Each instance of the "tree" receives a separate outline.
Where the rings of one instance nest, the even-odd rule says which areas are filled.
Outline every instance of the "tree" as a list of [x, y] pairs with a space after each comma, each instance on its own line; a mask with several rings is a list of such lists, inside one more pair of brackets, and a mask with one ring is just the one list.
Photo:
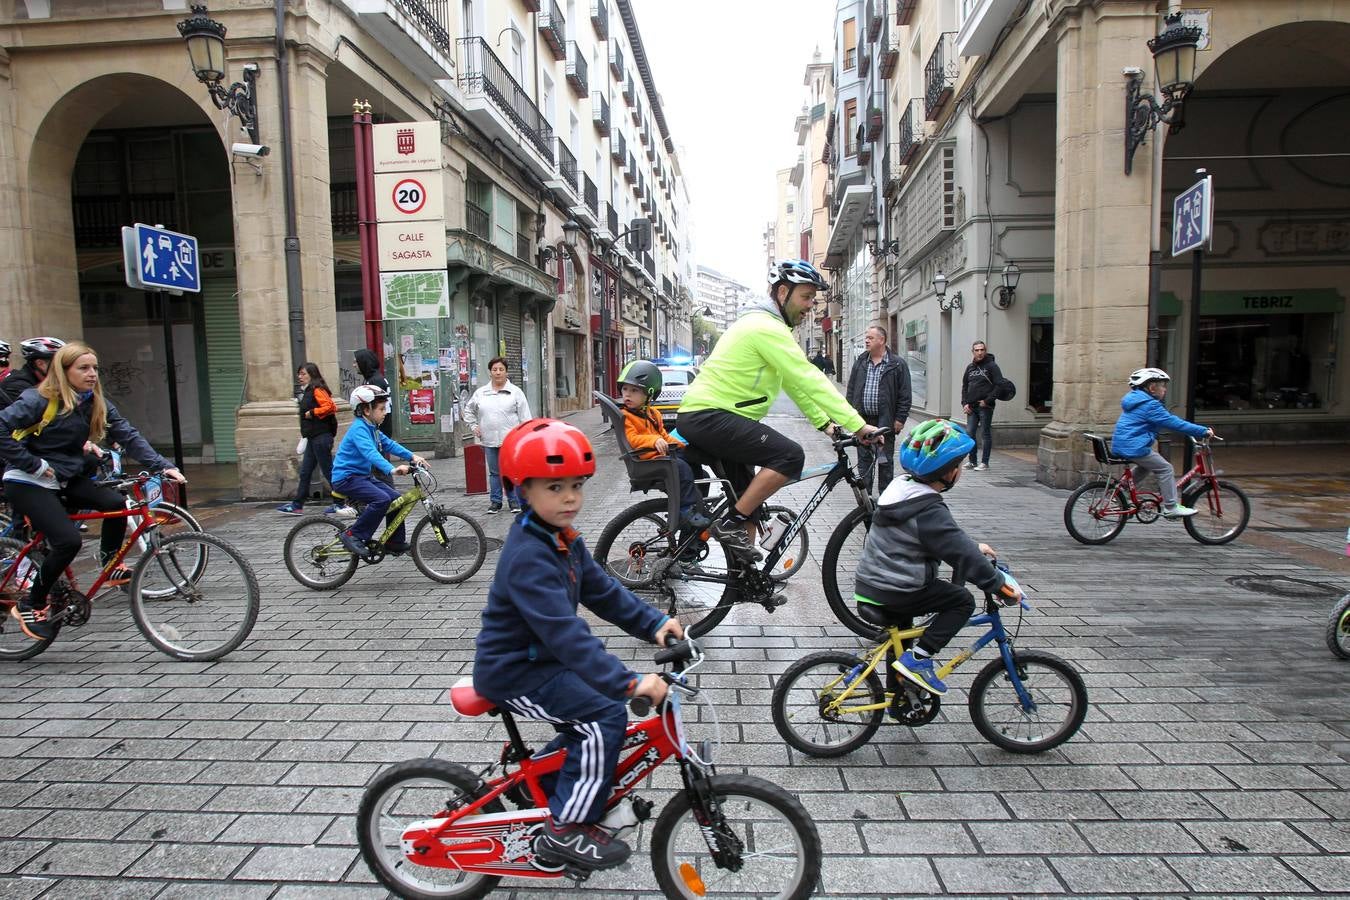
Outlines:
[[702, 356], [706, 356], [711, 352], [720, 336], [720, 331], [716, 328], [715, 324], [701, 315], [695, 314], [692, 319], [692, 329], [693, 351]]

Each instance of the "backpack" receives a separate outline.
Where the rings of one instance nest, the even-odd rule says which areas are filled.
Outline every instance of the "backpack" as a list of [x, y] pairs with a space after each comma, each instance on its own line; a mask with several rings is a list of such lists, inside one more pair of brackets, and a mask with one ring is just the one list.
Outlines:
[[994, 399], [998, 401], [1011, 401], [1016, 395], [1016, 386], [1012, 381], [1006, 378], [1002, 378], [994, 385]]

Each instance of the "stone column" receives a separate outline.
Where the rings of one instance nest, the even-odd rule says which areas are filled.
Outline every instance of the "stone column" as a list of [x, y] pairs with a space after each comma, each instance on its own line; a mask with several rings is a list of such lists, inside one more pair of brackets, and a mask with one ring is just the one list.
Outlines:
[[32, 305], [20, 301], [28, 295], [26, 262], [28, 255], [25, 246], [21, 207], [24, 192], [16, 145], [15, 95], [11, 78], [9, 54], [0, 48], [0, 297], [8, 298], [0, 307], [0, 332], [13, 346], [13, 365], [22, 365], [16, 341], [30, 335]]
[[[275, 58], [231, 59], [233, 72], [248, 61], [258, 64], [259, 120], [263, 139], [274, 151], [261, 162], [261, 175], [237, 163], [233, 195], [239, 307], [246, 383], [245, 402], [239, 409], [236, 437], [242, 498], [279, 498], [295, 488], [297, 460], [294, 450], [299, 437], [290, 346], [287, 295], [282, 131], [278, 109], [278, 72]], [[312, 62], [306, 52], [291, 57], [292, 145], [305, 317], [305, 346], [309, 359], [316, 362], [329, 378], [336, 380], [337, 371], [330, 204], [328, 189], [328, 149], [323, 61]]]
[[1058, 487], [1077, 486], [1091, 456], [1081, 433], [1110, 427], [1117, 417], [1128, 373], [1145, 364], [1151, 207], [1150, 176], [1151, 152], [1136, 153], [1132, 176], [1123, 175], [1125, 108], [1125, 66], [1151, 67], [1152, 59], [1144, 42], [1158, 32], [1157, 3], [1128, 0], [1097, 4], [1081, 1], [1060, 3], [1053, 26], [1057, 45], [1057, 135], [1055, 213], [1055, 328], [1053, 421], [1042, 430], [1038, 454], [1038, 481]]

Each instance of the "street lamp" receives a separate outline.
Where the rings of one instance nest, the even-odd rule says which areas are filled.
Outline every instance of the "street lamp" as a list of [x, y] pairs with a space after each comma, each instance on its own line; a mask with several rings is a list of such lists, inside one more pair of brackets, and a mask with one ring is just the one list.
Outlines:
[[1159, 90], [1164, 98], [1160, 106], [1154, 96], [1141, 90], [1143, 71], [1136, 67], [1126, 68], [1123, 73], [1126, 77], [1125, 175], [1132, 173], [1132, 158], [1137, 148], [1161, 122], [1170, 126], [1169, 134], [1178, 132], [1183, 126], [1184, 102], [1193, 88], [1197, 48], [1203, 32], [1200, 27], [1182, 25], [1180, 12], [1164, 16], [1165, 30], [1146, 44], [1154, 58], [1156, 78]]
[[570, 218], [562, 225], [563, 239], [555, 245], [544, 245], [539, 248], [540, 268], [543, 268], [545, 263], [566, 256], [575, 259], [579, 235], [584, 230], [582, 225]]
[[995, 305], [1000, 309], [1005, 310], [1013, 306], [1015, 291], [1020, 279], [1021, 270], [1014, 261], [1009, 260], [1002, 269], [1001, 274], [1002, 285], [998, 289], [998, 293], [995, 300]]
[[948, 299], [946, 295], [948, 280], [944, 273], [939, 270], [931, 282], [940, 306], [941, 311], [947, 312], [953, 309], [962, 310], [962, 293], [958, 290]]
[[206, 4], [194, 4], [191, 8], [193, 15], [176, 25], [187, 46], [191, 65], [197, 79], [205, 85], [215, 106], [238, 118], [253, 144], [261, 145], [255, 94], [258, 66], [250, 64], [243, 66], [243, 82], [232, 83], [228, 88], [221, 86], [227, 75], [224, 44], [227, 27], [208, 17]]
[[868, 247], [873, 257], [899, 256], [899, 240], [878, 241], [878, 234], [879, 222], [874, 213], [862, 222], [864, 230], [864, 242]]

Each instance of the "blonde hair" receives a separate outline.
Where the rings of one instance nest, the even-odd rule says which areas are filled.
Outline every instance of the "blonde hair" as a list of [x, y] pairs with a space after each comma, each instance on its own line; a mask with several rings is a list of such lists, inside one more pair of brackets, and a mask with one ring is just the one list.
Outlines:
[[[78, 391], [71, 385], [66, 370], [80, 357], [87, 354], [97, 356], [94, 350], [85, 343], [76, 341], [68, 343], [57, 351], [50, 364], [48, 373], [38, 389], [42, 397], [59, 399], [59, 415], [65, 416], [73, 412], [79, 402]], [[98, 444], [106, 434], [107, 416], [107, 407], [103, 394], [101, 381], [95, 383], [93, 391], [88, 440]]]

